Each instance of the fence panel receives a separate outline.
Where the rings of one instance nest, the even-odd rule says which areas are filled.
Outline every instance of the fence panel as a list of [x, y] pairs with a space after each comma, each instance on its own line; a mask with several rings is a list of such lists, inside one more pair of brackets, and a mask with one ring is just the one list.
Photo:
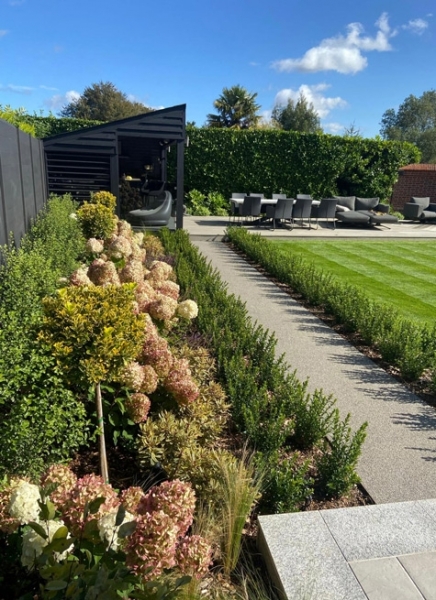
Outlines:
[[17, 244], [31, 224], [32, 219], [42, 207], [46, 200], [45, 164], [43, 143], [6, 122], [0, 119], [0, 244], [6, 244], [11, 232]]

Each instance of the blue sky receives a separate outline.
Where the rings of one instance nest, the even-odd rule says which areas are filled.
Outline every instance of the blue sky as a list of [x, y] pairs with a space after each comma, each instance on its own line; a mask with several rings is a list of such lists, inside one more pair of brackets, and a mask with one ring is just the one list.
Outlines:
[[186, 103], [188, 120], [203, 126], [209, 113], [214, 112], [213, 102], [225, 88], [237, 84], [256, 94], [264, 117], [268, 118], [275, 104], [283, 103], [303, 92], [318, 112], [325, 132], [340, 134], [352, 124], [367, 138], [379, 134], [381, 116], [387, 108], [397, 108], [408, 95], [420, 96], [424, 91], [436, 88], [436, 0], [362, 0], [356, 3], [345, 0], [249, 0], [165, 0], [158, 2], [143, 0], [74, 0], [0, 0], [0, 104], [26, 108], [29, 113], [57, 114], [61, 107], [93, 83], [110, 81], [130, 97], [156, 109]]

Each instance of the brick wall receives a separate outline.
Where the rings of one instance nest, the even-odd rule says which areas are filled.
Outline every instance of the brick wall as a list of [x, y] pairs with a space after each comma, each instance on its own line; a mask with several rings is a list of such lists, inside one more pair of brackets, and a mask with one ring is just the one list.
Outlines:
[[408, 202], [412, 196], [421, 197], [430, 197], [431, 202], [436, 203], [436, 165], [430, 165], [419, 164], [415, 165], [410, 165], [399, 170], [399, 178], [397, 182], [394, 186], [391, 202], [395, 210], [401, 210], [406, 202]]

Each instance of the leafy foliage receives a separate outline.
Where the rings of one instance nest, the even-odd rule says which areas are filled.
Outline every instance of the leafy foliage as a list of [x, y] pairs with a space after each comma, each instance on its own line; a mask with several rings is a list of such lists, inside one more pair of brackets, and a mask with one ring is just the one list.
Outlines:
[[[247, 192], [255, 190], [269, 195], [280, 190], [292, 198], [298, 193], [310, 193], [314, 198], [330, 197], [334, 195], [355, 195], [366, 197], [390, 198], [400, 167], [418, 161], [419, 153], [415, 146], [405, 142], [352, 138], [319, 134], [304, 134], [293, 131], [252, 129], [248, 130], [238, 130], [226, 128], [187, 128], [191, 144], [185, 150], [185, 184], [187, 190], [216, 191], [228, 199], [234, 191]], [[175, 155], [171, 153], [169, 157], [170, 179], [175, 181]]]
[[189, 214], [198, 216], [219, 215], [223, 216], [228, 215], [228, 202], [219, 192], [211, 192], [206, 196], [198, 190], [193, 189], [186, 194], [186, 201], [187, 213]]
[[26, 113], [24, 108], [13, 109], [12, 107], [8, 105], [4, 106], [0, 105], [0, 119], [2, 119], [17, 127], [21, 130], [35, 137], [36, 133], [35, 126], [30, 123], [26, 122], [24, 117]]
[[272, 120], [276, 122], [282, 130], [293, 131], [297, 131], [303, 133], [321, 133], [320, 118], [314, 108], [312, 103], [308, 102], [304, 95], [300, 93], [300, 96], [296, 102], [290, 98], [285, 106], [280, 105], [276, 105], [272, 112]]
[[116, 226], [116, 221], [112, 209], [102, 204], [89, 202], [85, 202], [77, 211], [77, 216], [85, 237], [89, 239], [90, 238], [105, 239], [109, 238], [114, 231]]
[[425, 92], [419, 97], [410, 94], [400, 105], [397, 111], [391, 108], [385, 111], [382, 117], [380, 133], [384, 139], [393, 140], [401, 140], [410, 142], [416, 144], [422, 154], [420, 162], [427, 163], [436, 161], [436, 90], [430, 90]]
[[207, 126], [215, 128], [224, 128], [247, 129], [256, 125], [260, 118], [257, 113], [261, 107], [254, 101], [258, 93], [250, 93], [243, 87], [239, 85], [235, 85], [229, 88], [223, 88], [222, 94], [213, 103], [219, 114], [208, 114], [207, 119]]
[[150, 111], [150, 108], [139, 102], [129, 100], [126, 94], [117, 89], [112, 82], [102, 82], [92, 84], [86, 88], [78, 99], [72, 101], [61, 109], [61, 116], [84, 119], [103, 121], [111, 121], [137, 115]]

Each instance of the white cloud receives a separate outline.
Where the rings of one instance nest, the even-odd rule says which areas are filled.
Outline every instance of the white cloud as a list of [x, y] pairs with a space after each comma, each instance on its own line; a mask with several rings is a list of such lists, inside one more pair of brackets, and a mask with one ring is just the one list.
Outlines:
[[328, 123], [322, 123], [323, 130], [327, 133], [332, 133], [330, 134], [337, 135], [342, 134], [345, 128], [345, 126], [335, 122], [330, 122]]
[[339, 97], [327, 97], [322, 93], [330, 87], [328, 84], [323, 83], [311, 86], [303, 84], [297, 90], [289, 89], [284, 89], [278, 92], [275, 98], [275, 105], [286, 105], [291, 98], [294, 102], [298, 101], [300, 95], [304, 95], [307, 101], [312, 104], [315, 110], [321, 119], [326, 117], [333, 109], [344, 108], [348, 105], [346, 101]]
[[364, 29], [360, 23], [352, 23], [347, 26], [348, 32], [346, 36], [340, 35], [322, 40], [319, 46], [311, 48], [300, 58], [290, 58], [276, 61], [271, 65], [279, 71], [291, 72], [289, 71], [312, 72], [331, 70], [345, 74], [356, 73], [367, 67], [367, 59], [361, 52], [377, 51], [381, 52], [392, 50], [389, 39], [397, 34], [396, 30], [391, 30], [388, 21], [388, 14], [384, 12], [376, 22], [378, 30], [374, 37], [363, 36]]
[[20, 86], [12, 84], [8, 84], [6, 85], [0, 84], [0, 91], [5, 91], [22, 94], [29, 95], [33, 92], [35, 88], [26, 86]]
[[403, 29], [408, 30], [415, 34], [420, 35], [422, 35], [429, 25], [428, 22], [423, 19], [419, 18], [416, 19], [412, 20], [411, 20], [405, 25], [402, 26]]
[[67, 92], [63, 95], [58, 94], [53, 96], [50, 98], [45, 100], [44, 103], [49, 109], [54, 110], [59, 110], [63, 108], [67, 104], [80, 98], [81, 94], [73, 90]]
[[39, 88], [42, 89], [50, 91], [57, 91], [58, 89], [59, 88], [46, 86], [44, 85], [40, 85]]

